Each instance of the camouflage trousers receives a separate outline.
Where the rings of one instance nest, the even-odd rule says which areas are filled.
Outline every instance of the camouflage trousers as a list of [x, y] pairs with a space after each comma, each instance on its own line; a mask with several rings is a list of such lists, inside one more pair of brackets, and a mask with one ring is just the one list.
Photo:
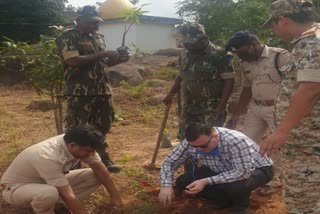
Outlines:
[[284, 181], [284, 185], [283, 189], [284, 193], [284, 201], [286, 205], [289, 214], [320, 214], [320, 147], [305, 147], [301, 144], [304, 142], [300, 142], [300, 145], [293, 145], [289, 142], [281, 148], [281, 160], [283, 172]]
[[66, 125], [66, 129], [77, 126], [83, 124], [91, 124], [96, 126], [102, 133], [102, 134], [106, 135], [109, 130], [110, 130], [112, 122], [114, 118], [114, 111], [112, 103], [112, 98], [110, 94], [105, 96], [72, 96], [67, 98], [67, 106]]
[[185, 129], [188, 125], [189, 124], [193, 122], [199, 122], [211, 125], [211, 126], [215, 126], [220, 127], [224, 125], [226, 117], [226, 113], [220, 117], [218, 119], [214, 113], [213, 113], [217, 103], [211, 103], [203, 102], [205, 103], [200, 103], [193, 105], [185, 105], [183, 106], [179, 124], [178, 140], [183, 140], [185, 137]]

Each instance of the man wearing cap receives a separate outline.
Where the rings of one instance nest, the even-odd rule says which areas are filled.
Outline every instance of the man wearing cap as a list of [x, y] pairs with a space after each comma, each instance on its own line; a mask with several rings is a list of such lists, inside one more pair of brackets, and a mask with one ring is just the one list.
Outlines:
[[[280, 48], [270, 47], [260, 43], [256, 37], [247, 31], [239, 31], [230, 38], [226, 46], [226, 50], [235, 53], [240, 59], [240, 69], [242, 77], [242, 89], [238, 105], [227, 125], [228, 128], [235, 128], [239, 120], [240, 115], [249, 103], [249, 110], [246, 115], [243, 127], [242, 132], [259, 144], [262, 140], [263, 136], [268, 129], [273, 130], [275, 125], [274, 110], [274, 103], [280, 84], [282, 76], [280, 68], [287, 63], [289, 52]], [[274, 180], [268, 184], [268, 187], [277, 187], [281, 185], [279, 180], [280, 172], [277, 166], [276, 168]], [[261, 193], [270, 193], [275, 189], [269, 188], [261, 189]], [[278, 159], [278, 155], [272, 157], [275, 163]]]
[[289, 213], [299, 214], [304, 213], [320, 213], [320, 199], [319, 195], [320, 191], [320, 149], [319, 145], [320, 129], [320, 62], [320, 24], [315, 22], [315, 17], [313, 7], [313, 2], [310, 0], [280, 0], [273, 2], [270, 8], [271, 16], [264, 26], [270, 27], [277, 36], [283, 41], [289, 43], [290, 55], [287, 66], [283, 67], [284, 78], [281, 84], [276, 103], [276, 116], [277, 126], [273, 133], [267, 137], [261, 145], [260, 151], [261, 155], [266, 153], [269, 155], [275, 152], [281, 147], [281, 162], [283, 167], [284, 183], [284, 199]]
[[[102, 184], [108, 190], [112, 203], [117, 206], [122, 206], [123, 204], [119, 193], [115, 186], [109, 173], [99, 156], [95, 151], [104, 144], [104, 137], [100, 131], [92, 125], [87, 124], [68, 129], [66, 134], [53, 137], [31, 146], [20, 153], [12, 162], [8, 168], [4, 173], [0, 181], [0, 191], [4, 200], [14, 207], [26, 208], [31, 207], [36, 214], [54, 214], [55, 207], [56, 203], [65, 204], [75, 214], [89, 214], [80, 200], [84, 200]], [[69, 170], [80, 160], [88, 164], [90, 168]]]
[[[64, 94], [67, 99], [66, 129], [83, 124], [94, 124], [105, 136], [110, 129], [112, 121], [114, 117], [114, 110], [112, 104], [112, 95], [111, 86], [108, 75], [108, 67], [125, 62], [130, 58], [127, 52], [120, 55], [117, 51], [106, 50], [106, 47], [103, 35], [96, 33], [99, 29], [99, 23], [103, 21], [99, 16], [94, 6], [85, 6], [79, 9], [75, 27], [64, 32], [56, 39], [57, 46], [64, 64], [65, 76], [65, 89]], [[116, 172], [120, 171], [120, 167], [114, 165], [109, 156], [105, 151], [105, 147], [98, 151], [101, 157], [103, 162], [108, 168], [110, 172]]]
[[224, 50], [210, 42], [206, 34], [203, 26], [198, 23], [187, 23], [177, 28], [177, 35], [184, 47], [185, 48], [179, 59], [180, 73], [176, 78], [174, 84], [165, 98], [163, 102], [167, 105], [171, 104], [174, 94], [181, 90], [183, 103], [182, 112], [180, 116], [179, 132], [178, 136], [180, 140], [184, 140], [185, 126], [191, 122], [204, 122], [216, 126], [223, 126], [226, 114], [226, 104], [233, 90], [234, 76], [232, 61], [232, 56], [226, 54]]
[[[162, 165], [160, 176], [161, 187], [159, 195], [159, 201], [164, 205], [170, 205], [174, 197], [174, 187], [177, 194], [184, 192], [191, 195], [197, 195], [209, 200], [208, 208], [216, 209], [229, 208], [232, 214], [247, 214], [249, 210], [251, 191], [267, 183], [272, 179], [273, 173], [272, 160], [267, 157], [260, 157], [259, 152], [259, 147], [256, 143], [241, 132], [220, 127], [213, 127], [207, 124], [195, 123], [190, 123], [186, 128], [186, 138], [167, 156]], [[192, 171], [184, 174], [177, 178], [175, 187], [173, 184], [173, 174], [180, 164], [191, 157], [193, 164]]]

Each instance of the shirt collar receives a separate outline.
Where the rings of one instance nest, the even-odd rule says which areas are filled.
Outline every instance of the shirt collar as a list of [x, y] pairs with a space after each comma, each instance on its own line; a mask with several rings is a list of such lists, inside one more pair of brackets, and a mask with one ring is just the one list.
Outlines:
[[304, 38], [305, 38], [316, 35], [317, 31], [320, 31], [320, 25], [319, 23], [315, 23], [311, 25], [310, 28], [299, 35], [295, 38], [289, 43], [289, 47], [294, 47], [297, 42]]
[[70, 161], [76, 159], [69, 151], [63, 138], [64, 135], [61, 135], [61, 138], [58, 139], [58, 141], [60, 144], [63, 151], [66, 155], [67, 159], [67, 161]]

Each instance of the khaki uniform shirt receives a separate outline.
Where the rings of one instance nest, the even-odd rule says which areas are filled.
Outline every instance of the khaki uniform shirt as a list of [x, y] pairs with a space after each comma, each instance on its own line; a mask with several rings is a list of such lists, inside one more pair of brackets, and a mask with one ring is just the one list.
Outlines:
[[105, 51], [106, 47], [103, 35], [97, 34], [86, 34], [78, 31], [76, 27], [63, 32], [56, 40], [57, 47], [64, 64], [65, 86], [65, 92], [64, 92], [66, 96], [85, 96], [108, 95], [112, 95], [111, 84], [109, 80], [108, 73], [107, 58], [101, 58], [89, 64], [78, 66], [72, 67], [64, 62], [73, 57], [79, 56], [83, 56], [93, 54], [101, 51]]
[[[15, 185], [33, 183], [48, 184], [57, 187], [65, 186], [69, 184], [65, 174], [79, 161], [70, 154], [63, 139], [63, 135], [58, 135], [58, 136], [51, 138], [27, 148], [16, 157], [2, 176], [0, 183], [7, 185]], [[96, 152], [95, 155], [80, 160], [90, 165], [90, 164], [97, 163], [101, 161], [99, 156]]]
[[[287, 66], [283, 67], [283, 71], [285, 76], [280, 88], [276, 103], [276, 116], [277, 122], [280, 122], [284, 117], [288, 111], [290, 100], [294, 93], [302, 82], [309, 82], [320, 83], [320, 24], [317, 23], [289, 44], [292, 48]], [[296, 144], [297, 146], [312, 147], [319, 147], [320, 127], [320, 100], [317, 100], [314, 105], [310, 113], [290, 132], [290, 136], [288, 142], [290, 144]]]
[[268, 100], [273, 100], [275, 99], [281, 82], [281, 78], [275, 66], [275, 58], [277, 53], [281, 53], [278, 57], [278, 63], [279, 69], [287, 63], [289, 55], [288, 51], [280, 48], [268, 47], [266, 44], [260, 58], [256, 61], [251, 62], [243, 61], [241, 62], [240, 66], [242, 78], [242, 87], [252, 87], [252, 98], [259, 101]]

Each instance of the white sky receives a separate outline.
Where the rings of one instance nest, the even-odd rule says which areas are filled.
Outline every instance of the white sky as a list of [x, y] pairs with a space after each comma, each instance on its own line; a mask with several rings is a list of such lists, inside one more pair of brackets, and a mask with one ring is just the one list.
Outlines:
[[[181, 0], [140, 0], [138, 6], [145, 3], [151, 4], [143, 8], [143, 9], [150, 12], [145, 14], [146, 15], [158, 16], [167, 17], [176, 17], [177, 19], [178, 15], [177, 16], [176, 11], [175, 4]], [[68, 0], [68, 3], [77, 8], [86, 5], [93, 5], [97, 3], [95, 2], [104, 2], [104, 0]]]

